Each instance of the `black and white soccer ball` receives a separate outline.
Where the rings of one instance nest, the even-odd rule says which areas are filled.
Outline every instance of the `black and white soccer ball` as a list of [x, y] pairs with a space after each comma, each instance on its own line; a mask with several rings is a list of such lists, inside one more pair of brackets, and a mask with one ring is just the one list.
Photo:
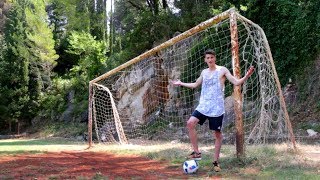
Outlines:
[[195, 160], [188, 160], [184, 162], [183, 165], [183, 169], [184, 173], [189, 174], [191, 174], [196, 173], [199, 167], [199, 165], [197, 161]]

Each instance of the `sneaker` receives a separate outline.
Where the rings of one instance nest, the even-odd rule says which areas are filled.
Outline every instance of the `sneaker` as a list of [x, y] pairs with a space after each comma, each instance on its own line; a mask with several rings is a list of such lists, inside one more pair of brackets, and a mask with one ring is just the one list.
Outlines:
[[201, 153], [196, 153], [194, 150], [189, 156], [188, 154], [188, 159], [201, 160]]
[[213, 168], [215, 172], [220, 172], [221, 171], [220, 164], [219, 166], [218, 162], [214, 161], [216, 162], [213, 162]]

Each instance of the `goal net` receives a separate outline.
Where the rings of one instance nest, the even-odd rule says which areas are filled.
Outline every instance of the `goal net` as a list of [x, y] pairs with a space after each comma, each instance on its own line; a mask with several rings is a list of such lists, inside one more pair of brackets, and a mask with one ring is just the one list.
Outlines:
[[[234, 86], [226, 80], [225, 89], [225, 114], [223, 122], [223, 131], [225, 141], [235, 142], [235, 119], [239, 112], [243, 127], [244, 139], [246, 143], [257, 143], [280, 142], [292, 140], [292, 131], [273, 61], [266, 37], [263, 31], [260, 27], [233, 10], [229, 10], [214, 17], [183, 33], [178, 34], [173, 38], [129, 61], [90, 82], [89, 113], [89, 136], [93, 137], [102, 143], [126, 143], [137, 139], [155, 141], [172, 141], [189, 142], [188, 133], [186, 126], [186, 122], [198, 104], [201, 88], [191, 89], [171, 85], [170, 81], [179, 79], [184, 82], [194, 82], [199, 76], [202, 70], [208, 67], [204, 61], [204, 52], [208, 49], [213, 49], [216, 53], [216, 64], [224, 66], [234, 73], [234, 68], [232, 48], [236, 47], [240, 67], [238, 71], [242, 77], [251, 66], [255, 66], [255, 72], [241, 87], [240, 100], [240, 112], [235, 111]], [[197, 126], [199, 142], [205, 143], [212, 142], [212, 134], [208, 129], [208, 121], [202, 126]], [[231, 35], [230, 16], [231, 11], [235, 15], [237, 39], [232, 39]], [[91, 133], [91, 129], [96, 133]], [[234, 40], [236, 44], [232, 45]]]

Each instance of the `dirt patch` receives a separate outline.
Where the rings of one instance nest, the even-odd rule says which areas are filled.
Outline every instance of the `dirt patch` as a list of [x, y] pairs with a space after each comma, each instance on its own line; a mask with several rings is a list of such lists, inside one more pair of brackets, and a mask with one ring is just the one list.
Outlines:
[[96, 152], [79, 152], [72, 151], [68, 152], [64, 152], [40, 154], [26, 154], [11, 156], [3, 156], [0, 160], [0, 179], [77, 179], [81, 178], [90, 179], [97, 176], [106, 177], [109, 179], [118, 179], [116, 178], [130, 179], [134, 178], [141, 179], [186, 179], [189, 177], [183, 173], [180, 166], [171, 166], [165, 162], [161, 162], [137, 156], [118, 156], [111, 154]]

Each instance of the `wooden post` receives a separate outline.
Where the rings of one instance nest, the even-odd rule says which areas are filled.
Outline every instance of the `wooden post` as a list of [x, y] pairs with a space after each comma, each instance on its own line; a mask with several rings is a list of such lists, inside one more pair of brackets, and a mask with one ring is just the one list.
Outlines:
[[89, 95], [88, 110], [88, 143], [89, 147], [88, 148], [92, 147], [92, 104], [93, 88], [92, 90], [93, 86], [92, 83], [89, 83]]
[[[243, 129], [242, 108], [242, 103], [241, 86], [234, 86], [234, 90], [233, 94], [234, 98], [235, 123], [236, 127], [236, 154], [238, 158], [240, 158], [244, 156], [244, 133]], [[240, 79], [241, 77], [241, 73], [239, 55], [239, 45], [238, 41], [237, 22], [237, 18], [234, 10], [230, 10], [230, 22], [231, 40], [232, 62], [233, 70], [233, 74], [236, 78]]]

